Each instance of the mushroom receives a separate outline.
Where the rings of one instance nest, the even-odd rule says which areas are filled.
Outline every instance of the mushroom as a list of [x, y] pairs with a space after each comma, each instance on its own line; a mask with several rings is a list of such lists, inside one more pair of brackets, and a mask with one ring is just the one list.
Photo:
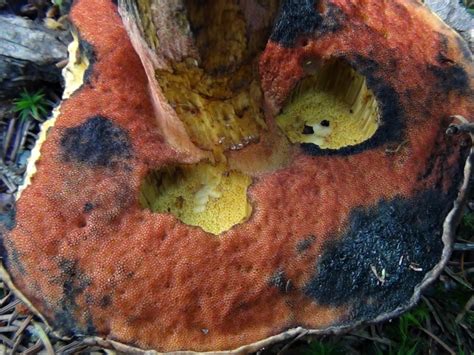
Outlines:
[[28, 176], [16, 202], [15, 222], [2, 230], [3, 278], [58, 337], [83, 336], [88, 342], [125, 351], [254, 351], [272, 343], [301, 335], [339, 333], [361, 324], [393, 318], [415, 304], [424, 288], [439, 275], [451, 252], [454, 230], [464, 202], [473, 156], [469, 134], [445, 135], [454, 114], [469, 118], [473, 113], [472, 56], [462, 39], [417, 1], [339, 0], [301, 1], [158, 1], [119, 1], [119, 10], [110, 0], [77, 0], [70, 15], [78, 31], [66, 70], [67, 95], [54, 117], [44, 128], [28, 169]]

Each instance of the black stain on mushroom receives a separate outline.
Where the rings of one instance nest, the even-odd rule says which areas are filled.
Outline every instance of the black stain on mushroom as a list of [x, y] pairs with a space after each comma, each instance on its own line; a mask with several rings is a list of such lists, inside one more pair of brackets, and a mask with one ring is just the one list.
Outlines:
[[89, 213], [94, 209], [94, 205], [90, 202], [88, 202], [84, 204], [83, 211], [85, 213]]
[[416, 286], [420, 284], [426, 274], [440, 261], [443, 245], [441, 238], [442, 224], [450, 206], [445, 195], [435, 191], [426, 191], [411, 199], [397, 198], [390, 200], [383, 200], [371, 208], [358, 208], [351, 213], [346, 233], [338, 241], [328, 245], [317, 265], [313, 276], [305, 287], [305, 294], [320, 304], [334, 306], [349, 306], [351, 310], [351, 319], [368, 320], [382, 313], [391, 311], [400, 306], [407, 306]]
[[[452, 136], [445, 133], [452, 119], [448, 117], [444, 117], [439, 126], [436, 138], [431, 147], [427, 147], [429, 151], [428, 157], [423, 170], [421, 170], [417, 178], [417, 182], [422, 182], [427, 180], [431, 180], [433, 185], [436, 189], [441, 190], [446, 185], [452, 185], [450, 194], [456, 194], [455, 189], [462, 180], [463, 176], [463, 165], [466, 160], [469, 153], [469, 149], [470, 145], [463, 147], [459, 141]], [[458, 156], [458, 164], [452, 164], [449, 157]]]
[[307, 251], [313, 244], [316, 240], [315, 236], [311, 235], [310, 235], [299, 241], [296, 245], [296, 249], [297, 253], [301, 254]]
[[94, 66], [97, 61], [97, 57], [94, 48], [90, 43], [85, 40], [81, 38], [79, 40], [79, 52], [81, 56], [85, 56], [88, 60], [88, 66], [85, 72], [84, 73], [83, 81], [86, 85], [91, 83], [92, 75], [94, 71]]
[[269, 285], [273, 287], [276, 287], [279, 291], [283, 293], [287, 293], [291, 291], [293, 288], [292, 282], [287, 277], [284, 271], [280, 269], [281, 270], [277, 270], [270, 278], [269, 281]]
[[132, 149], [129, 136], [127, 132], [109, 119], [102, 116], [95, 116], [88, 119], [78, 126], [65, 129], [61, 139], [60, 144], [62, 151], [62, 159], [67, 162], [73, 162], [82, 163], [92, 167], [107, 167], [112, 168], [116, 166], [119, 161], [127, 160], [132, 157]]
[[[427, 68], [429, 73], [435, 78], [435, 84], [432, 90], [431, 96], [438, 97], [438, 95], [446, 95], [451, 92], [455, 92], [459, 94], [464, 95], [471, 93], [469, 76], [465, 70], [455, 59], [450, 57], [449, 52], [449, 38], [442, 34], [438, 34], [439, 42], [439, 49], [436, 58], [438, 65], [428, 64]], [[463, 55], [465, 45], [458, 41], [461, 52]], [[470, 58], [467, 62], [471, 62]]]
[[463, 95], [466, 95], [472, 91], [470, 87], [469, 77], [464, 68], [457, 64], [449, 62], [445, 62], [444, 65], [428, 65], [428, 71], [434, 76], [436, 85], [435, 86], [435, 91], [431, 94], [433, 95], [439, 94], [444, 95], [450, 94], [448, 93], [453, 92]]
[[105, 295], [100, 299], [99, 304], [99, 306], [102, 308], [106, 308], [110, 306], [112, 302], [111, 296], [109, 295]]
[[[63, 294], [59, 302], [59, 308], [55, 313], [55, 321], [58, 327], [64, 331], [69, 335], [86, 333], [94, 335], [95, 331], [90, 315], [81, 311], [77, 298], [84, 294], [86, 289], [91, 283], [90, 278], [83, 273], [78, 266], [76, 261], [62, 258], [58, 262], [58, 267], [61, 272], [60, 277], [52, 280], [52, 284], [59, 284], [62, 288]], [[80, 317], [85, 313], [84, 325], [81, 326]]]
[[330, 4], [323, 6], [321, 1], [317, 0], [285, 0], [281, 6], [280, 11], [274, 26], [270, 39], [286, 47], [290, 47], [294, 46], [297, 40], [302, 37], [309, 36], [315, 37], [338, 31], [342, 26], [342, 24], [345, 20], [345, 15], [337, 6]]

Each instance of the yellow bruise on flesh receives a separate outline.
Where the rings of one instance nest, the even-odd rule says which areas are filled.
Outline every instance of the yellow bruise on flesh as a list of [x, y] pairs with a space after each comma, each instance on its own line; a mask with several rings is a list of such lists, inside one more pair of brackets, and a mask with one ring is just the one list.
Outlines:
[[292, 143], [312, 143], [323, 149], [338, 149], [359, 144], [367, 140], [373, 136], [379, 125], [379, 109], [375, 96], [367, 87], [365, 78], [343, 62], [333, 61], [324, 65], [299, 83], [276, 119], [277, 124], [285, 133]]
[[200, 227], [210, 233], [219, 234], [248, 219], [252, 210], [246, 193], [252, 181], [250, 176], [239, 171], [230, 169], [226, 153], [230, 150], [238, 150], [258, 140], [260, 130], [266, 129], [262, 108], [262, 97], [257, 71], [257, 51], [265, 44], [255, 40], [248, 42], [244, 17], [237, 0], [208, 0], [205, 4], [191, 0], [186, 0], [186, 9], [191, 28], [201, 28], [195, 34], [195, 43], [201, 58], [187, 58], [181, 62], [171, 63], [171, 70], [156, 70], [156, 77], [162, 91], [184, 125], [192, 141], [198, 146], [213, 153], [213, 161], [162, 169], [149, 174], [142, 185], [140, 197], [141, 205], [156, 212], [170, 213], [186, 224]]
[[[80, 44], [78, 35], [74, 32], [72, 32], [73, 39], [68, 46], [68, 62], [62, 73], [65, 80], [65, 87], [62, 98], [63, 100], [67, 99], [78, 89], [83, 85], [84, 77], [86, 71], [89, 66], [89, 61], [87, 57], [80, 52]], [[37, 161], [39, 161], [41, 154], [41, 148], [47, 137], [50, 130], [55, 124], [60, 112], [60, 105], [55, 107], [52, 113], [52, 117], [45, 121], [42, 125], [37, 140], [29, 158], [26, 172], [24, 182], [19, 188], [16, 194], [16, 199], [18, 200], [25, 189], [30, 185], [37, 170], [36, 165]]]
[[205, 231], [215, 234], [219, 234], [229, 229], [236, 224], [248, 218], [251, 212], [251, 205], [247, 202], [246, 191], [251, 182], [251, 177], [234, 170], [229, 170], [225, 164], [213, 165], [209, 163], [200, 163], [193, 166], [182, 165], [177, 167], [169, 167], [148, 175], [142, 187], [140, 197], [140, 203], [152, 211], [166, 212], [172, 214], [186, 224], [200, 227]]

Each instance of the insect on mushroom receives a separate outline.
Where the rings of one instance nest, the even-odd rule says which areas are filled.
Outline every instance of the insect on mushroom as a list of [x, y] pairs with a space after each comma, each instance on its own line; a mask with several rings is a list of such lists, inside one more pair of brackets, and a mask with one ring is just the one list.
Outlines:
[[[472, 57], [463, 40], [418, 1], [339, 0], [233, 1], [147, 1], [119, 0], [118, 7], [110, 0], [76, 0], [69, 15], [78, 31], [70, 48], [71, 60], [66, 68], [66, 96], [47, 136], [44, 130], [28, 169], [29, 175], [17, 198], [14, 223], [2, 230], [3, 278], [36, 314], [42, 317], [56, 336], [75, 336], [122, 351], [255, 351], [274, 342], [300, 336], [344, 331], [360, 324], [394, 317], [418, 301], [422, 289], [438, 276], [450, 253], [453, 232], [465, 198], [472, 157], [470, 136], [445, 134], [455, 114], [470, 118], [473, 112]], [[393, 155], [386, 150], [400, 146]]]

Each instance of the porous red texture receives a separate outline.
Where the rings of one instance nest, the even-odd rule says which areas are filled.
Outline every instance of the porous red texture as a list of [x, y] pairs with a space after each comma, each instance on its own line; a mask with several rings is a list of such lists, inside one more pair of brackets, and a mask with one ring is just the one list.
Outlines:
[[[444, 135], [450, 114], [468, 115], [472, 110], [472, 97], [452, 91], [446, 94], [426, 67], [434, 63], [442, 47], [440, 33], [446, 38], [445, 56], [454, 62], [463, 62], [456, 39], [450, 31], [416, 2], [394, 1], [333, 1], [348, 17], [342, 30], [321, 36], [295, 48], [286, 48], [270, 42], [261, 59], [262, 90], [276, 111], [302, 74], [301, 60], [309, 56], [328, 58], [335, 55], [349, 58], [358, 53], [381, 64], [375, 76], [382, 78], [396, 89], [406, 118], [406, 142], [396, 154], [388, 154], [385, 145], [348, 156], [309, 156], [299, 152], [287, 167], [256, 177], [248, 193], [254, 212], [248, 221], [219, 236], [209, 234], [196, 227], [187, 226], [171, 215], [154, 213], [140, 207], [138, 197], [140, 183], [149, 170], [180, 161], [180, 157], [163, 143], [152, 113], [145, 74], [128, 40], [114, 5], [108, 0], [77, 0], [70, 14], [82, 37], [94, 47], [96, 57], [90, 82], [62, 104], [61, 115], [43, 147], [32, 183], [23, 193], [17, 205], [16, 227], [4, 237], [9, 257], [9, 270], [16, 285], [56, 328], [106, 337], [135, 346], [166, 351], [185, 349], [201, 351], [230, 349], [262, 339], [297, 325], [313, 328], [323, 328], [341, 322], [347, 316], [346, 309], [323, 306], [305, 296], [302, 290], [310, 278], [327, 241], [338, 238], [345, 230], [350, 212], [357, 206], [374, 206], [381, 198], [407, 197], [436, 185], [447, 191], [461, 166], [459, 145]], [[64, 160], [60, 142], [65, 128], [77, 126], [95, 115], [103, 115], [128, 132], [133, 148], [132, 158], [113, 167], [92, 167], [77, 162]], [[283, 292], [268, 282], [277, 271], [283, 271], [292, 286]], [[316, 239], [305, 253], [297, 253], [297, 243], [311, 235]], [[472, 75], [471, 67], [465, 69]]]

